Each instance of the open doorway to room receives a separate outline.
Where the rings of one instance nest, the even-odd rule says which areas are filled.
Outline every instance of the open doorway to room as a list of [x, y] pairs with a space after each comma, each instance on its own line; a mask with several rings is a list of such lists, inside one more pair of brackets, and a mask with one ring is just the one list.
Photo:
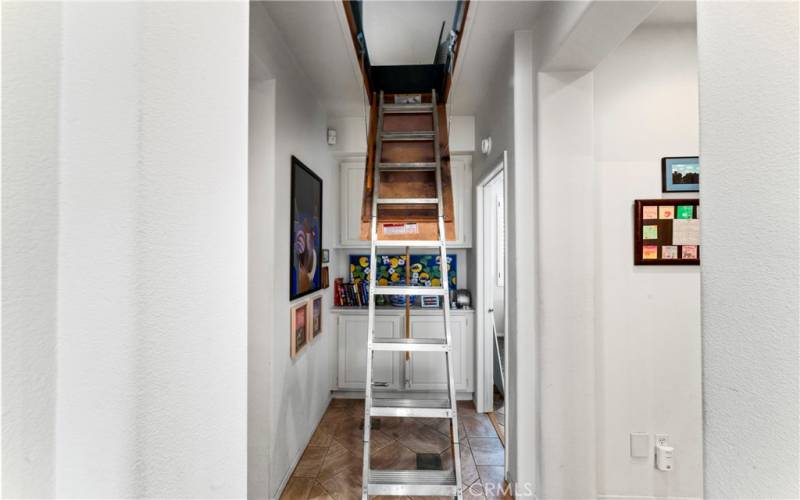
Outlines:
[[506, 387], [506, 335], [508, 331], [506, 315], [507, 291], [505, 281], [507, 251], [505, 223], [506, 219], [506, 169], [507, 153], [492, 162], [493, 168], [477, 182], [476, 192], [477, 308], [477, 324], [478, 352], [476, 404], [478, 411], [487, 413], [505, 449], [505, 468], [508, 463], [508, 442], [506, 419], [507, 392]]

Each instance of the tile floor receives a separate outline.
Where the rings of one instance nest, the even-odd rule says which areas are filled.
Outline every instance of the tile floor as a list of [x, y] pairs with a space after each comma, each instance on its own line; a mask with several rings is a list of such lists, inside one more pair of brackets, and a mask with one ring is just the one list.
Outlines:
[[[283, 492], [281, 499], [294, 500], [323, 499], [347, 500], [360, 498], [363, 448], [363, 431], [360, 427], [363, 416], [363, 400], [334, 399], [328, 408]], [[452, 468], [448, 422], [444, 419], [420, 419], [380, 417], [380, 428], [371, 431], [371, 467], [386, 469], [416, 469], [416, 453], [435, 453], [441, 456], [443, 468]], [[497, 493], [503, 478], [504, 449], [487, 415], [476, 413], [472, 402], [459, 402], [459, 434], [461, 445], [462, 477], [465, 499], [488, 498], [482, 493]]]

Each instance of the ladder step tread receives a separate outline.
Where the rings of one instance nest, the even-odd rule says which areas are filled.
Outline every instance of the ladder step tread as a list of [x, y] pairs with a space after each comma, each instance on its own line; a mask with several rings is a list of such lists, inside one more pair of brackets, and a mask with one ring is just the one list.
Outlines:
[[445, 339], [433, 338], [375, 338], [372, 344], [372, 351], [399, 351], [403, 352], [418, 351], [429, 351], [439, 352], [451, 350]]
[[436, 162], [413, 162], [399, 163], [382, 162], [378, 164], [381, 171], [432, 171], [436, 169]]
[[422, 103], [418, 104], [384, 104], [383, 109], [385, 113], [399, 114], [402, 113], [429, 113], [433, 111], [433, 106], [429, 103]]
[[387, 205], [425, 205], [438, 204], [438, 198], [379, 198], [377, 201], [378, 204]]
[[376, 248], [391, 248], [404, 247], [427, 248], [437, 248], [441, 247], [441, 242], [437, 240], [376, 240], [375, 244]]
[[445, 471], [415, 470], [380, 470], [369, 469], [368, 495], [397, 495], [420, 496], [426, 495], [435, 496], [455, 496], [458, 490], [455, 472], [451, 470]]
[[400, 132], [389, 132], [383, 131], [381, 136], [384, 141], [408, 141], [431, 140], [437, 136], [434, 131], [422, 131]]
[[447, 291], [440, 287], [416, 286], [375, 286], [373, 292], [377, 295], [400, 295], [415, 296], [419, 295], [440, 296], [446, 296]]
[[396, 391], [389, 392], [377, 392], [373, 393], [371, 416], [413, 417], [442, 418], [452, 418], [452, 406], [448, 394], [442, 392]]

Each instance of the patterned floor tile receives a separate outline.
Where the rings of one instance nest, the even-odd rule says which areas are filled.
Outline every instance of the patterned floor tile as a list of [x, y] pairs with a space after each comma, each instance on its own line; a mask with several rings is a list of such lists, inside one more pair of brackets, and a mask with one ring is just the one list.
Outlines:
[[351, 452], [338, 442], [334, 441], [329, 449], [318, 474], [318, 479], [321, 483], [340, 473], [345, 472], [360, 478], [362, 470], [362, 459], [363, 453], [359, 454], [355, 454]]
[[498, 437], [491, 438], [468, 438], [469, 442], [476, 465], [498, 465], [502, 466], [504, 462], [504, 449]]
[[399, 437], [397, 441], [411, 450], [416, 453], [440, 453], [450, 446], [450, 439], [441, 433], [430, 427], [424, 426], [416, 427], [408, 433]]
[[[459, 446], [460, 450], [462, 475], [462, 484], [467, 485], [471, 484], [480, 478], [478, 472], [468, 441], [462, 441]], [[450, 448], [441, 453], [443, 468], [446, 470], [451, 470], [453, 466], [452, 463], [452, 454]]]
[[475, 407], [472, 401], [457, 401], [457, 407], [459, 416], [468, 416], [476, 414]]
[[314, 479], [297, 477], [291, 477], [287, 483], [280, 498], [283, 500], [306, 500], [315, 483]]
[[[333, 440], [340, 443], [352, 452], [359, 453], [363, 452], [364, 441], [363, 440], [363, 430], [359, 429], [360, 420], [355, 419], [354, 425], [350, 425], [338, 428]], [[370, 433], [370, 445], [372, 450], [376, 451], [393, 442], [393, 438], [387, 435], [382, 430], [372, 430]]]
[[416, 469], [416, 454], [407, 448], [396, 443], [385, 447], [371, 454], [370, 462], [371, 468], [376, 469], [413, 470]]
[[328, 450], [328, 447], [315, 446], [308, 446], [304, 452], [294, 471], [293, 476], [300, 477], [315, 478], [318, 474]]
[[356, 476], [347, 472], [342, 472], [326, 480], [321, 483], [325, 490], [336, 500], [357, 500], [361, 498], [361, 487], [362, 487], [360, 475]]
[[478, 471], [481, 482], [484, 488], [484, 495], [488, 498], [503, 498], [504, 496], [505, 481], [504, 476], [504, 466], [478, 466]]
[[465, 416], [460, 420], [462, 421], [468, 437], [496, 437], [497, 434], [489, 418], [484, 414], [475, 414], [477, 415]]
[[307, 500], [334, 500], [328, 493], [319, 483], [315, 482], [310, 491], [308, 495]]
[[[450, 421], [447, 419], [437, 419], [428, 424], [428, 425], [444, 435], [450, 439]], [[459, 441], [466, 439], [467, 436], [464, 427], [461, 414], [459, 413], [458, 417], [459, 419]]]

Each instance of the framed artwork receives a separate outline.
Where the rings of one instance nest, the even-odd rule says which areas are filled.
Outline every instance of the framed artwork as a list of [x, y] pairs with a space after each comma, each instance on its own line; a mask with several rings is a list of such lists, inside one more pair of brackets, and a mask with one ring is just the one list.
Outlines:
[[322, 297], [318, 296], [312, 300], [311, 317], [311, 324], [312, 338], [315, 338], [322, 333]]
[[291, 179], [290, 268], [290, 301], [322, 289], [322, 193], [322, 179], [313, 172], [293, 155], [291, 169]]
[[292, 359], [295, 359], [302, 350], [308, 344], [309, 338], [309, 301], [304, 301], [291, 308], [291, 331], [290, 354]]
[[325, 263], [329, 263], [329, 249], [323, 249], [322, 252], [322, 262]]
[[700, 265], [700, 208], [698, 199], [658, 199], [656, 200], [635, 200], [634, 207], [634, 265]]
[[699, 157], [696, 156], [692, 157], [668, 157], [662, 158], [661, 164], [662, 184], [662, 192], [666, 193], [677, 192], [699, 192]]
[[329, 288], [329, 267], [325, 265], [322, 269], [322, 288], [325, 289]]

